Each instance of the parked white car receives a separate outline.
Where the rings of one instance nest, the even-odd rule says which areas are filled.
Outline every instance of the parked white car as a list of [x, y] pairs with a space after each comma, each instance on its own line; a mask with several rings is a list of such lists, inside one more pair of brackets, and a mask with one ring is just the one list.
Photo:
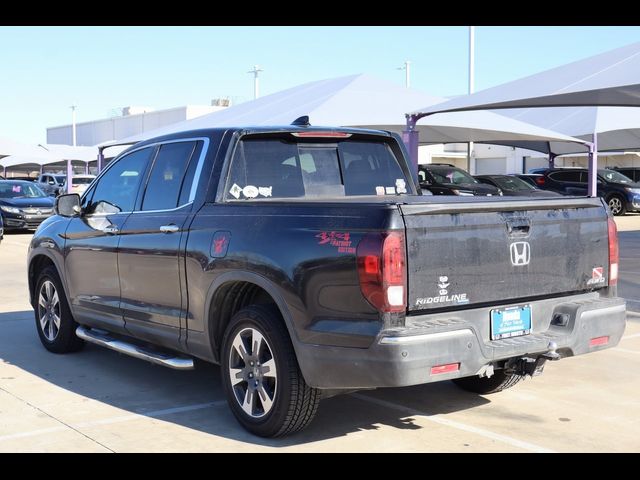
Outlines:
[[[76, 193], [82, 195], [96, 177], [95, 175], [83, 174], [79, 175], [74, 175], [72, 178], [71, 193]], [[66, 181], [64, 189], [66, 192]]]

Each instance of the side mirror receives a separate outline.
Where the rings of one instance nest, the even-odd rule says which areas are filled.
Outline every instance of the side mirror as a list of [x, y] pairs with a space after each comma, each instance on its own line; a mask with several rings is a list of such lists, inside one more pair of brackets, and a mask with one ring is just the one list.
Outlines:
[[81, 211], [80, 202], [80, 196], [77, 194], [65, 194], [57, 197], [55, 201], [55, 212], [59, 215], [66, 217], [74, 217], [79, 215]]

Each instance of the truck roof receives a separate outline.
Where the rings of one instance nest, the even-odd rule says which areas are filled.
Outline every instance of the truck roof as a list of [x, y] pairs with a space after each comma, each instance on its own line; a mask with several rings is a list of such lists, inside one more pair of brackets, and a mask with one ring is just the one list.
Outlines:
[[350, 127], [320, 126], [307, 126], [285, 125], [263, 126], [249, 126], [224, 127], [189, 130], [167, 134], [142, 141], [135, 144], [136, 148], [143, 145], [156, 143], [156, 142], [179, 138], [207, 137], [224, 132], [241, 132], [245, 134], [304, 132], [337, 132], [383, 136], [390, 137], [392, 133], [382, 130], [378, 130]]

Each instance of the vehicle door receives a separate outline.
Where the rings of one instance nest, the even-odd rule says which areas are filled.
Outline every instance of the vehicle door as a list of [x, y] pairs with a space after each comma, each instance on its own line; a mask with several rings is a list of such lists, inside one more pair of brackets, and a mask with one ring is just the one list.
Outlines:
[[120, 286], [117, 259], [117, 248], [121, 237], [120, 232], [125, 221], [135, 206], [141, 181], [147, 169], [154, 147], [147, 147], [128, 154], [113, 162], [82, 199], [82, 214], [78, 217], [71, 219], [66, 231], [65, 252], [65, 267], [69, 296], [73, 312], [77, 319], [92, 326], [106, 328], [112, 331], [124, 331], [124, 323], [120, 306]]
[[139, 205], [123, 224], [118, 252], [118, 264], [121, 292], [121, 305], [127, 331], [135, 336], [169, 347], [176, 346], [180, 339], [181, 328], [185, 328], [186, 292], [184, 273], [184, 261], [181, 246], [186, 240], [185, 228], [191, 215], [197, 180], [204, 156], [204, 140], [181, 140], [164, 143], [159, 146], [140, 196]]
[[579, 196], [586, 195], [587, 191], [587, 183], [581, 181], [581, 170], [562, 170], [549, 173], [548, 178], [553, 182], [550, 189], [566, 195], [574, 195]]

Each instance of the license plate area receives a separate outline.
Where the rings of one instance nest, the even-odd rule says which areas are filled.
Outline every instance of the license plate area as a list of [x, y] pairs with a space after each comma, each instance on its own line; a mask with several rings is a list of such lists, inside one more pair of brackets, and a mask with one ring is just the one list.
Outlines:
[[531, 305], [521, 305], [490, 310], [490, 334], [491, 340], [496, 340], [530, 334], [532, 322], [531, 317]]

